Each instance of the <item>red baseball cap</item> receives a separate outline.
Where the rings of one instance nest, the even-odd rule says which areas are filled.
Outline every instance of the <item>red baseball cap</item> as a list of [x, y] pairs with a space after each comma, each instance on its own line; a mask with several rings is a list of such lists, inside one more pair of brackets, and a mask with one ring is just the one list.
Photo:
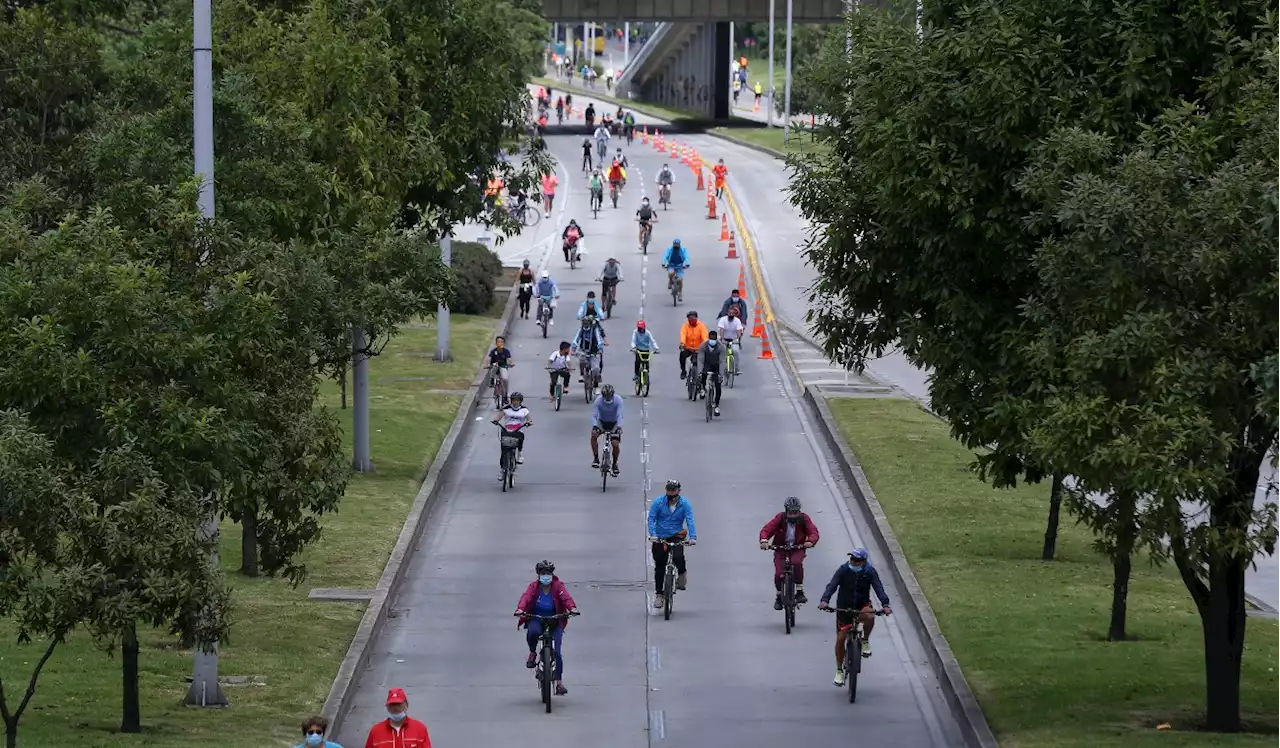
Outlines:
[[407, 698], [403, 689], [399, 688], [391, 688], [388, 693], [386, 701], [386, 705], [399, 704], [407, 703]]

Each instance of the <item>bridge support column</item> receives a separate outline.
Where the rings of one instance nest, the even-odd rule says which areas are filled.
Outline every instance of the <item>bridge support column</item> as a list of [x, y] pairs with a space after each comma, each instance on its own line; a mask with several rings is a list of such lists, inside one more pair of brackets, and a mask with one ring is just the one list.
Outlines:
[[728, 61], [732, 54], [732, 22], [716, 22], [714, 30], [714, 45], [711, 45], [712, 59], [710, 67], [711, 77], [708, 82], [711, 89], [710, 114], [715, 120], [728, 119], [730, 115], [731, 100], [730, 89], [730, 65]]

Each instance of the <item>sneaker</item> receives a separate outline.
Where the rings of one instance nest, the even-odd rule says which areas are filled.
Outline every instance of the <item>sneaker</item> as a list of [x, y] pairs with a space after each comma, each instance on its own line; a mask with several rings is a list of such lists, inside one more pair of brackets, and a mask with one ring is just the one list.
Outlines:
[[781, 595], [780, 593], [775, 596], [774, 607], [774, 611], [779, 611], [783, 610], [783, 605]]
[[843, 669], [838, 669], [835, 674], [833, 681], [833, 685], [837, 687], [843, 687], [845, 684], [845, 674]]
[[581, 376], [580, 375], [577, 381], [579, 382], [577, 383], [582, 383], [585, 381], [585, 377]]
[[533, 652], [529, 652], [526, 662], [526, 668], [533, 669], [536, 665], [536, 654]]
[[683, 370], [680, 374], [680, 378], [681, 380], [685, 380], [687, 375]]
[[655, 593], [653, 604], [654, 608], [660, 609], [664, 607], [664, 602], [662, 594], [663, 592], [659, 591]]
[[862, 652], [861, 651], [862, 657], [867, 658], [871, 657], [872, 653], [872, 649], [869, 640], [864, 639], [861, 646]]
[[687, 573], [681, 573], [677, 575], [676, 585], [678, 590], [683, 590], [687, 589]]
[[615, 466], [612, 470], [612, 477], [616, 478], [620, 475], [619, 469]]
[[568, 690], [562, 682], [557, 682], [555, 686], [555, 692], [557, 696], [564, 696], [568, 694]]
[[715, 416], [719, 417], [720, 415], [721, 417], [721, 412], [719, 408], [715, 407], [713, 410]]
[[548, 323], [550, 326], [554, 326], [554, 320], [552, 319], [553, 320], [549, 320]]
[[808, 600], [803, 590], [801, 589], [797, 589], [796, 594], [796, 598], [795, 600], [797, 604], [807, 604]]
[[517, 464], [523, 464], [523, 458], [522, 451], [518, 451], [516, 460]]
[[598, 458], [594, 459], [593, 460], [591, 466], [593, 469], [597, 469], [600, 467], [600, 463]]

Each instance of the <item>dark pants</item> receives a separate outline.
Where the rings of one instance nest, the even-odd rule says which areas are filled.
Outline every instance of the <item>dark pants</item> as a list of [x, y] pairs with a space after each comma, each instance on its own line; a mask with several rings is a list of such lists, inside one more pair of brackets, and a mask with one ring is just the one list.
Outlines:
[[789, 551], [774, 551], [775, 583], [775, 588], [781, 590], [785, 557], [790, 554], [793, 567], [793, 574], [796, 585], [802, 585], [804, 581], [804, 571], [803, 564], [806, 554], [805, 550]]
[[569, 370], [568, 369], [561, 371], [551, 371], [550, 374], [549, 395], [554, 398], [555, 394], [554, 389], [557, 377], [562, 378], [562, 389], [567, 389], [569, 385], [571, 376]]
[[[708, 389], [708, 396], [712, 395], [708, 388], [710, 384], [714, 386], [714, 397], [713, 402], [716, 407], [720, 404], [722, 391], [720, 375], [718, 369], [714, 369], [702, 373], [702, 385], [704, 389]], [[714, 382], [707, 381], [712, 375], [714, 378]]]
[[[563, 627], [557, 623], [553, 623], [555, 627], [552, 633], [555, 652], [555, 667], [554, 680], [563, 680], [563, 660], [562, 653]], [[542, 631], [542, 622], [532, 618], [528, 623], [526, 638], [530, 653], [536, 652], [537, 643]]]
[[681, 350], [679, 354], [679, 365], [681, 373], [684, 374], [687, 372], [686, 363], [690, 358], [694, 358], [697, 354], [697, 350]]
[[[523, 431], [519, 431], [514, 434], [518, 441], [518, 444], [516, 448], [518, 451], [523, 449], [525, 435]], [[502, 466], [501, 459], [502, 450], [500, 450], [500, 467]]]
[[603, 279], [601, 282], [601, 289], [600, 298], [601, 308], [603, 308], [605, 298], [610, 288], [616, 288], [619, 279]]
[[533, 295], [531, 290], [527, 292], [522, 290], [519, 294], [518, 298], [519, 308], [521, 315], [527, 317], [530, 311], [531, 300]]
[[655, 570], [655, 591], [660, 596], [664, 590], [664, 576], [669, 553], [673, 553], [673, 561], [679, 574], [686, 574], [686, 563], [683, 545], [669, 547], [661, 543], [655, 543], [650, 546]]

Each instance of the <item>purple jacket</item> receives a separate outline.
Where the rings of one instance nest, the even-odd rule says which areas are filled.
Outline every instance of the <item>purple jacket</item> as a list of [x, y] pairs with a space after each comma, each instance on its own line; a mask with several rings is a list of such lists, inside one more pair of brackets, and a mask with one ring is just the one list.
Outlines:
[[[553, 599], [556, 614], [563, 614], [576, 607], [574, 600], [559, 577], [553, 575], [550, 591]], [[529, 611], [535, 603], [540, 584], [534, 579], [522, 595], [517, 605], [517, 610]], [[517, 626], [527, 625], [529, 617], [521, 617]], [[561, 629], [567, 627], [568, 619], [559, 621]]]

